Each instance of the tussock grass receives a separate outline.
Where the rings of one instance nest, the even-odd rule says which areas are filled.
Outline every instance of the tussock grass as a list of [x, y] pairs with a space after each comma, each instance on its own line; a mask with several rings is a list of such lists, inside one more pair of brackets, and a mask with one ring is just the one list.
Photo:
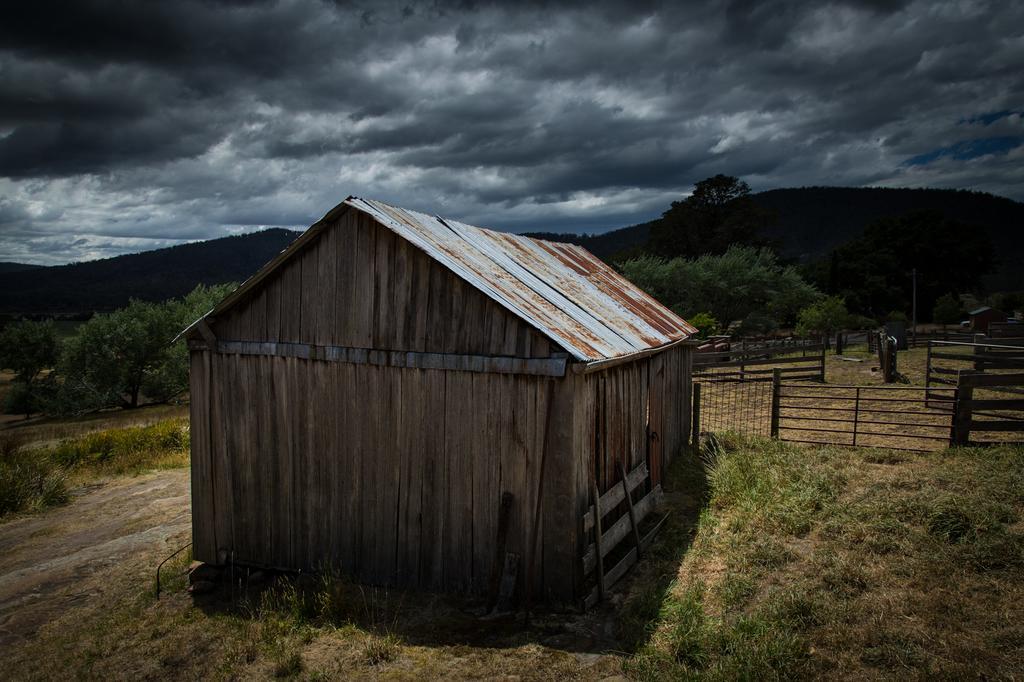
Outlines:
[[[1012, 677], [1024, 662], [1024, 628], [1020, 627], [1024, 576], [1024, 447], [960, 448], [936, 454], [890, 454], [872, 449], [813, 448], [722, 436], [700, 460], [709, 485], [691, 549], [677, 564], [674, 577], [635, 651], [624, 663], [627, 673], [641, 679], [789, 679], [828, 677]], [[655, 611], [647, 596], [636, 594], [629, 597], [624, 610]]]
[[67, 439], [48, 447], [25, 447], [18, 435], [7, 433], [0, 437], [0, 517], [14, 513], [35, 511], [66, 502], [73, 486], [99, 478], [123, 475], [134, 475], [147, 470], [180, 467], [189, 464], [189, 431], [186, 419], [171, 419], [149, 425], [98, 431]]

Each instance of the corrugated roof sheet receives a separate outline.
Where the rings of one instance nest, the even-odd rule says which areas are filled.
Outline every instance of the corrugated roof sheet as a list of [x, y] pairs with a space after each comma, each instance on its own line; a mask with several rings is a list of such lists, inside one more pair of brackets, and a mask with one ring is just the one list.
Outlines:
[[659, 347], [686, 338], [696, 329], [617, 273], [582, 247], [493, 231], [389, 205], [382, 202], [352, 197], [343, 204], [371, 215], [381, 224], [415, 245], [495, 301], [505, 307], [557, 343], [578, 360], [592, 361], [616, 358]]

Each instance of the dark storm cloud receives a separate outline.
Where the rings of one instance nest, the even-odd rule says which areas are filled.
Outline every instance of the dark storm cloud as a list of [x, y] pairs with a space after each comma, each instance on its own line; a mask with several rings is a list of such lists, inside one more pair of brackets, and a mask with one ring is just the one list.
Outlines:
[[1024, 199], [1024, 146], [1005, 142], [1023, 139], [1024, 8], [987, 2], [732, 2], [676, 3], [316, 2], [93, 2], [21, 3], [6, 9], [0, 28], [0, 260], [53, 261], [88, 257], [275, 225], [304, 227], [349, 193], [361, 194], [507, 229], [602, 229], [650, 218], [704, 177], [720, 172], [743, 176], [756, 189], [802, 184], [890, 184], [970, 187]]

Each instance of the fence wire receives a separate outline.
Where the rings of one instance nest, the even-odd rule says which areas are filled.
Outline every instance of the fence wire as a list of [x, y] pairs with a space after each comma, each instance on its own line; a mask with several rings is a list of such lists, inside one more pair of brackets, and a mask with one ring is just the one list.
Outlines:
[[700, 431], [705, 432], [730, 432], [753, 436], [769, 437], [771, 433], [771, 418], [772, 384], [771, 380], [748, 380], [742, 381], [725, 378], [716, 378], [713, 372], [706, 372], [694, 377], [695, 382], [701, 384], [700, 411]]

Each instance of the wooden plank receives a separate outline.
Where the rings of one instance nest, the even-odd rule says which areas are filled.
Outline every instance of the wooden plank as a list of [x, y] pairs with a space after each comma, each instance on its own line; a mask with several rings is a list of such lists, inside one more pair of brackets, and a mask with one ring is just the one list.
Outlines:
[[354, 237], [354, 251], [352, 261], [352, 285], [350, 305], [350, 317], [348, 321], [350, 336], [348, 343], [355, 347], [364, 348], [373, 348], [374, 319], [375, 291], [375, 235], [376, 231], [384, 229], [378, 226], [370, 217], [360, 213], [354, 223], [352, 232]]
[[971, 400], [962, 402], [972, 409], [988, 409], [1011, 410], [1024, 410], [1024, 400], [1020, 399], [973, 399]]
[[1002, 386], [1024, 386], [1024, 374], [1020, 373], [1008, 374], [972, 374], [962, 373], [959, 377], [959, 384], [962, 388], [966, 386], [975, 387]]
[[607, 589], [616, 583], [620, 578], [624, 576], [628, 569], [638, 561], [638, 555], [637, 548], [635, 547], [629, 550], [625, 556], [611, 569], [607, 573], [605, 577], [605, 587]]
[[628, 516], [637, 552], [638, 559], [642, 556], [642, 551], [640, 545], [640, 537], [638, 527], [638, 520], [636, 516], [631, 494], [627, 486], [625, 470], [620, 462], [619, 468], [621, 479], [620, 485], [623, 490], [628, 509]]
[[709, 364], [701, 364], [700, 369], [707, 369], [726, 368], [735, 367], [748, 367], [769, 365], [802, 364], [808, 364], [816, 366], [820, 364], [820, 358], [816, 356], [812, 357], [775, 358], [757, 359], [747, 359]]
[[479, 428], [474, 419], [472, 400], [472, 375], [464, 372], [448, 372], [447, 376], [446, 397], [446, 424], [445, 453], [449, 468], [445, 495], [446, 507], [445, 511], [446, 527], [445, 537], [448, 543], [444, 557], [444, 589], [461, 592], [469, 590], [472, 573], [472, 514], [471, 501], [473, 473], [473, 429]]
[[508, 550], [524, 558], [528, 556], [527, 552], [533, 496], [529, 483], [536, 458], [532, 436], [535, 423], [535, 410], [536, 394], [534, 383], [525, 377], [515, 376], [509, 378], [514, 386], [511, 392], [511, 421], [507, 447], [503, 448], [499, 474], [502, 491], [511, 493], [516, 497], [509, 529]]
[[210, 412], [211, 408], [210, 379], [210, 353], [193, 351], [190, 354], [190, 407], [190, 454], [193, 554], [196, 559], [208, 563], [217, 563], [217, 547], [214, 524], [216, 516], [210, 438]]
[[375, 226], [373, 230], [375, 254], [373, 277], [373, 325], [372, 348], [381, 349], [394, 349], [395, 331], [395, 320], [402, 312], [394, 309], [391, 291], [393, 276], [393, 252], [395, 248], [397, 236], [392, 231]]
[[229, 554], [234, 547], [233, 532], [233, 523], [234, 509], [229, 503], [233, 498], [231, 479], [231, 469], [233, 462], [229, 452], [224, 425], [230, 418], [230, 413], [226, 408], [235, 401], [228, 381], [229, 375], [225, 364], [229, 362], [229, 357], [211, 354], [211, 449], [212, 469], [215, 501], [223, 501], [216, 508], [216, 514], [214, 521], [218, 558], [217, 563], [221, 564], [230, 559]]
[[337, 315], [336, 282], [337, 274], [335, 253], [339, 247], [339, 237], [337, 225], [333, 223], [322, 232], [317, 250], [318, 262], [317, 266], [318, 278], [316, 285], [316, 334], [313, 341], [321, 345], [336, 344]]
[[[630, 534], [631, 526], [628, 516], [624, 515], [603, 533], [601, 546], [605, 556], [612, 551], [622, 540]], [[661, 496], [661, 489], [659, 485], [655, 488], [636, 504], [635, 509], [637, 523], [641, 522], [656, 506]], [[597, 542], [589, 544], [583, 556], [583, 570], [585, 576], [593, 570], [598, 558]]]
[[417, 370], [404, 370], [402, 382], [400, 430], [397, 434], [399, 440], [400, 466], [402, 479], [399, 507], [396, 559], [396, 574], [399, 583], [415, 588], [420, 584], [420, 554], [423, 530], [422, 525], [423, 463], [429, 456], [427, 452], [430, 446], [425, 440], [428, 433], [435, 428], [426, 418], [429, 403], [424, 372]]
[[360, 510], [360, 485], [365, 455], [360, 446], [359, 434], [366, 424], [361, 413], [365, 397], [358, 394], [357, 372], [362, 370], [361, 366], [341, 364], [337, 366], [338, 383], [342, 392], [343, 405], [340, 411], [342, 436], [338, 442], [341, 467], [339, 473], [339, 492], [341, 497], [343, 513], [339, 536], [342, 543], [340, 549], [342, 567], [350, 575], [358, 574], [359, 550], [359, 527], [362, 521]]
[[647, 349], [626, 355], [604, 360], [599, 360], [586, 363], [577, 363], [573, 365], [573, 371], [579, 373], [590, 373], [608, 370], [623, 364], [628, 364], [655, 354], [664, 352], [676, 346], [688, 343], [693, 343], [688, 339], [680, 339], [661, 346]]
[[488, 373], [559, 377], [565, 374], [568, 361], [567, 357], [539, 358], [502, 357], [449, 353], [426, 353], [410, 351], [389, 352], [342, 346], [329, 346], [301, 343], [278, 343], [222, 340], [217, 342], [216, 348], [218, 353], [244, 355], [265, 355], [357, 364]]
[[492, 386], [492, 375], [474, 374], [471, 379], [472, 391], [470, 396], [471, 404], [477, 406], [473, 412], [471, 423], [463, 425], [470, 430], [471, 446], [468, 451], [471, 467], [471, 477], [464, 481], [469, 489], [461, 494], [469, 496], [468, 515], [470, 525], [471, 591], [475, 594], [486, 594], [492, 572], [493, 546], [496, 535], [496, 514], [502, 496], [492, 489], [491, 474], [491, 461], [500, 454], [491, 439], [498, 429], [495, 411], [498, 389]]
[[972, 431], [1003, 432], [1016, 432], [1020, 431], [1024, 432], [1024, 421], [994, 421], [970, 420], [970, 427]]
[[377, 407], [380, 417], [377, 433], [379, 445], [374, 459], [378, 462], [378, 485], [380, 489], [377, 539], [378, 555], [376, 580], [393, 585], [396, 580], [397, 542], [401, 463], [402, 454], [397, 447], [398, 437], [403, 427], [400, 417], [402, 370], [378, 369], [376, 379], [381, 387], [381, 402]]
[[[545, 478], [543, 490], [543, 518], [556, 520], [567, 516], [567, 511], [572, 509], [575, 495], [574, 462], [571, 456], [574, 432], [573, 428], [574, 384], [570, 378], [539, 380], [537, 382], [549, 384], [551, 404], [547, 408], [545, 423]], [[544, 594], [547, 601], [569, 603], [573, 598], [573, 584], [575, 557], [576, 523], [555, 522], [546, 524], [541, 545], [544, 568]]]
[[[601, 496], [601, 508], [610, 511], [624, 501], [625, 497], [623, 486], [615, 485]], [[649, 473], [646, 462], [642, 462], [627, 475], [627, 488], [632, 491], [646, 480]], [[594, 505], [590, 505], [583, 519], [583, 532], [589, 532], [594, 526]]]
[[[596, 481], [592, 481], [592, 494], [594, 498], [595, 515], [594, 558], [594, 565], [589, 569], [592, 570], [595, 566], [597, 570], [597, 587], [600, 600], [604, 600], [606, 593], [605, 572], [604, 570], [603, 559], [607, 552], [603, 547], [603, 537], [604, 533], [601, 522], [603, 514], [600, 502], [600, 492]], [[587, 567], [587, 561], [585, 556], [584, 561], [584, 575], [590, 572]]]
[[818, 343], [805, 346], [792, 346], [773, 348], [704, 352], [695, 352], [694, 365], [702, 365], [713, 360], [739, 356], [749, 358], [758, 358], [766, 355], [770, 356], [785, 355], [803, 352], [818, 352], [824, 349], [823, 344]]
[[411, 330], [411, 338], [410, 349], [421, 352], [426, 350], [428, 315], [430, 303], [430, 276], [432, 259], [407, 244], [408, 248], [412, 251], [411, 261], [412, 265], [412, 281], [410, 287], [410, 296], [407, 311], [411, 311], [412, 319], [410, 324]]
[[333, 343], [337, 345], [350, 346], [356, 345], [355, 330], [356, 319], [353, 310], [357, 293], [355, 289], [356, 283], [356, 267], [357, 227], [355, 223], [355, 212], [348, 212], [339, 218], [338, 225], [334, 228], [335, 238], [335, 248], [333, 249], [335, 277], [334, 306], [336, 310]]

